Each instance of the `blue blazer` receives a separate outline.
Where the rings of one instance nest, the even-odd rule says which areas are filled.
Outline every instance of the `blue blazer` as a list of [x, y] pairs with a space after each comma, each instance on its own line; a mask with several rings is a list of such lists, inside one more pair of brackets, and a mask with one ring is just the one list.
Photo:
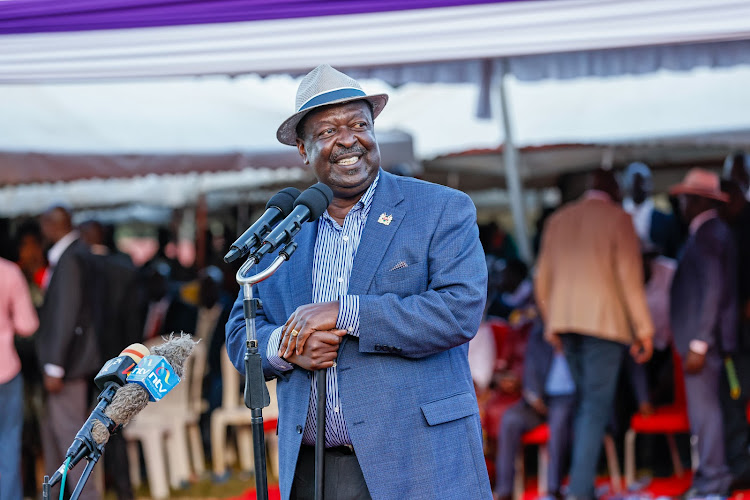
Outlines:
[[[486, 264], [478, 236], [475, 207], [465, 193], [414, 179], [395, 176], [382, 171], [352, 270], [348, 293], [360, 296], [360, 337], [345, 336], [337, 359], [339, 391], [346, 424], [371, 496], [374, 500], [455, 498], [492, 499], [483, 451], [479, 413], [467, 357], [469, 340], [476, 334], [483, 312], [487, 287]], [[280, 486], [282, 498], [289, 497], [306, 419], [311, 386], [311, 372], [297, 367], [286, 373], [275, 371], [264, 358], [270, 333], [285, 322], [297, 307], [312, 302], [312, 264], [317, 223], [306, 223], [297, 235], [298, 251], [270, 278], [258, 284], [255, 291], [264, 304], [255, 324], [266, 378], [276, 377], [279, 409]], [[238, 370], [244, 373], [245, 333], [240, 292], [226, 327], [228, 353]], [[393, 217], [389, 225], [376, 222], [382, 213]], [[272, 259], [266, 258], [257, 269], [265, 269]], [[403, 260], [407, 267], [393, 268]]]
[[694, 235], [690, 236], [683, 249], [673, 279], [670, 294], [670, 319], [675, 346], [683, 358], [688, 351], [690, 341], [694, 339], [705, 341], [709, 346], [709, 352], [730, 353], [735, 350], [737, 341], [736, 323], [737, 313], [736, 281], [737, 277], [736, 250], [730, 229], [720, 218], [713, 218], [702, 224]]

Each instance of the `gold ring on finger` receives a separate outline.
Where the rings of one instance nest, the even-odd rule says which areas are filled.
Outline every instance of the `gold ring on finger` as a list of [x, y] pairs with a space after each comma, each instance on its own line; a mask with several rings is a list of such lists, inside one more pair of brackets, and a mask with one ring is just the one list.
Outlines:
[[294, 329], [291, 332], [291, 336], [293, 337], [297, 337], [299, 333], [298, 330]]

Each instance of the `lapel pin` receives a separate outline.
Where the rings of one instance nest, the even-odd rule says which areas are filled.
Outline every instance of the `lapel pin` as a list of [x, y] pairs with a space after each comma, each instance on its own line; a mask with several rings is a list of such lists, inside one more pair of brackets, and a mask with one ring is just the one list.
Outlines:
[[393, 218], [393, 216], [385, 213], [382, 213], [379, 217], [377, 221], [377, 222], [386, 226], [390, 224]]

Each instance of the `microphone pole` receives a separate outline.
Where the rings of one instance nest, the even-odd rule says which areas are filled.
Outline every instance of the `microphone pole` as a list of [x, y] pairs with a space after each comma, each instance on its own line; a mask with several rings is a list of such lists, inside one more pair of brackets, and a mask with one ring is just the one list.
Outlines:
[[315, 379], [317, 391], [316, 423], [315, 461], [314, 476], [315, 500], [323, 500], [324, 496], [325, 440], [326, 395], [327, 377], [328, 369], [315, 370]]
[[[289, 259], [298, 246], [293, 239], [305, 222], [317, 220], [329, 206], [333, 198], [333, 193], [329, 187], [321, 183], [317, 183], [304, 191], [294, 203], [294, 210], [266, 236], [260, 246], [239, 269], [235, 277], [243, 292], [243, 312], [246, 330], [246, 351], [244, 360], [246, 369], [245, 404], [251, 411], [251, 423], [253, 438], [256, 485], [256, 495], [258, 499], [267, 500], [268, 496], [262, 408], [271, 404], [263, 373], [261, 355], [258, 351], [258, 344], [255, 320], [258, 309], [262, 307], [261, 301], [253, 296], [252, 286], [270, 277], [282, 264]], [[254, 276], [246, 276], [251, 267], [259, 263], [263, 257], [283, 244], [285, 245], [268, 268]], [[323, 416], [326, 409], [323, 404]]]
[[243, 290], [243, 313], [246, 327], [245, 380], [245, 405], [251, 410], [251, 422], [255, 469], [256, 496], [257, 500], [268, 500], [267, 472], [262, 409], [270, 405], [270, 398], [263, 373], [261, 355], [258, 350], [258, 344], [255, 321], [258, 309], [262, 307], [260, 299], [253, 298], [252, 286], [270, 277], [282, 264], [289, 259], [297, 247], [296, 242], [292, 241], [282, 249], [269, 267], [263, 271], [253, 276], [245, 276], [252, 266], [258, 263], [259, 258], [253, 255], [241, 266], [236, 275], [236, 280]]

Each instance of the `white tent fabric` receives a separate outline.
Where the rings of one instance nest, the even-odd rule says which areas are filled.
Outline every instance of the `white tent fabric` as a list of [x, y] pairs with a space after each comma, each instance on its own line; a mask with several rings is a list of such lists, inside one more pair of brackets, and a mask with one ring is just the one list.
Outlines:
[[302, 168], [250, 168], [240, 171], [233, 171], [213, 173], [193, 173], [181, 175], [151, 175], [129, 179], [89, 179], [63, 183], [61, 182], [4, 187], [0, 188], [0, 214], [4, 217], [13, 217], [25, 214], [35, 214], [54, 204], [60, 204], [74, 208], [115, 206], [127, 204], [143, 204], [152, 206], [181, 207], [195, 204], [200, 194], [224, 190], [249, 190], [276, 183], [293, 183], [305, 177], [306, 171]]
[[[220, 154], [232, 152], [289, 151], [294, 149], [277, 143], [275, 129], [293, 110], [294, 95], [299, 81], [285, 76], [261, 77], [249, 75], [235, 78], [215, 77], [119, 82], [31, 85], [4, 85], [0, 89], [0, 152], [21, 152], [82, 154]], [[645, 75], [528, 82], [510, 79], [508, 83], [516, 142], [520, 146], [583, 142], [608, 143], [655, 137], [750, 129], [750, 64], [720, 69], [697, 69], [690, 72], [659, 71]], [[402, 130], [413, 137], [416, 158], [421, 160], [474, 148], [495, 148], [503, 142], [502, 130], [496, 121], [479, 119], [472, 112], [479, 90], [472, 84], [408, 84], [394, 89], [376, 80], [361, 80], [368, 93], [388, 92], [391, 100], [375, 123], [379, 137], [389, 130]]]
[[[540, 0], [338, 16], [153, 28], [56, 33], [9, 35], [0, 38], [0, 82], [34, 82], [186, 75], [303, 72], [323, 61], [340, 68], [383, 68], [376, 76], [387, 81], [481, 81], [492, 75], [494, 58], [517, 57], [511, 68], [519, 77], [574, 76], [654, 69], [654, 62], [680, 70], [700, 65], [720, 66], [745, 62], [750, 58], [748, 45], [740, 43], [730, 51], [711, 43], [750, 39], [750, 3], [745, 0]], [[575, 64], [536, 55], [571, 53]], [[694, 44], [689, 50], [658, 51], [665, 45]], [[602, 49], [630, 49], [634, 52], [596, 53]]]

